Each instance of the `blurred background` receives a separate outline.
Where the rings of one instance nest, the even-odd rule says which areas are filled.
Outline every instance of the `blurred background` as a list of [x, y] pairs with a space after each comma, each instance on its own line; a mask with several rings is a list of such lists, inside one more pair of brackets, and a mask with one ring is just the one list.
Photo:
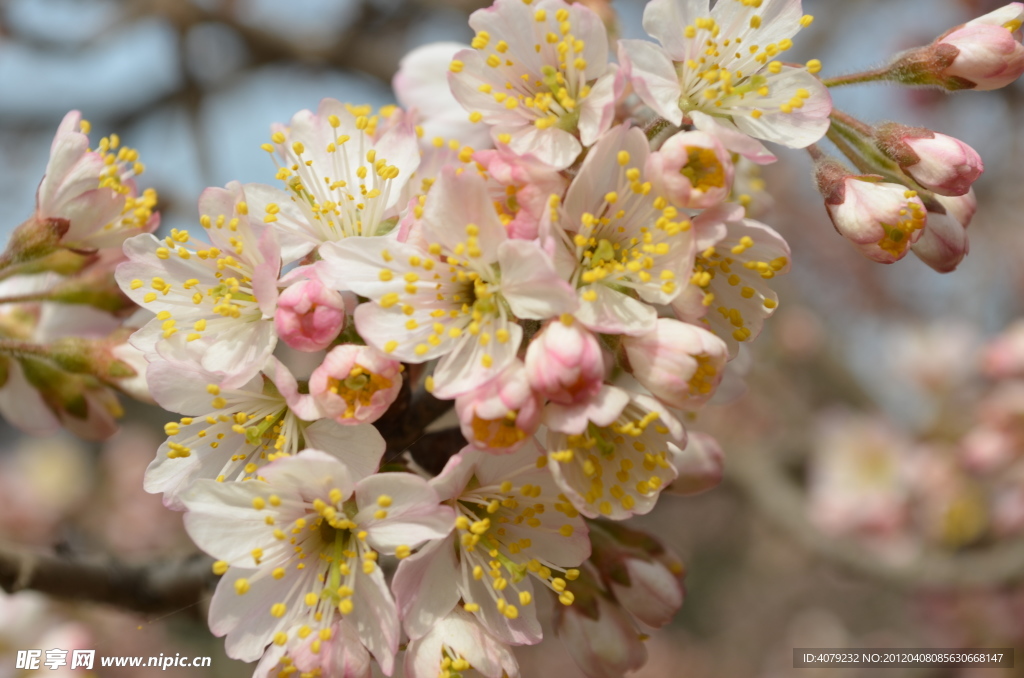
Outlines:
[[[793, 272], [777, 284], [782, 306], [759, 340], [736, 363], [731, 397], [709, 408], [688, 425], [716, 436], [726, 454], [724, 485], [699, 497], [664, 497], [654, 513], [634, 522], [676, 549], [688, 566], [688, 598], [676, 621], [647, 640], [651, 662], [635, 676], [703, 678], [858, 676], [1024, 676], [1024, 654], [1018, 653], [1016, 670], [792, 669], [793, 647], [1024, 647], [1024, 548], [1024, 385], [1024, 332], [1012, 323], [1024, 315], [1024, 106], [1024, 86], [1019, 83], [1001, 91], [952, 95], [877, 85], [836, 90], [836, 106], [870, 123], [891, 120], [931, 128], [964, 140], [983, 155], [987, 172], [975, 186], [980, 208], [970, 229], [972, 252], [955, 273], [941, 277], [912, 256], [888, 268], [865, 260], [833, 230], [811, 181], [808, 156], [786, 152], [754, 182], [756, 216], [780, 231], [793, 247]], [[98, 137], [115, 131], [139, 152], [148, 169], [140, 183], [158, 189], [164, 228], [192, 226], [200, 190], [232, 180], [273, 183], [274, 166], [260, 148], [271, 126], [326, 97], [378, 106], [394, 102], [389, 83], [404, 53], [426, 42], [471, 39], [466, 18], [480, 0], [0, 0], [0, 230], [5, 236], [31, 213], [55, 128], [68, 109], [80, 109]], [[134, 405], [117, 437], [99, 446], [63, 437], [32, 440], [4, 427], [0, 445], [0, 540], [81, 553], [110, 553], [131, 563], [190, 552], [178, 515], [142, 490], [142, 474], [162, 439], [162, 414]], [[247, 676], [253, 668], [223, 657], [221, 640], [209, 637], [202, 605], [154, 619], [0, 591], [0, 678], [14, 675], [14, 650], [89, 647], [104, 655], [193, 655], [214, 657], [212, 669], [168, 669], [168, 675]], [[798, 37], [791, 60], [822, 59], [826, 76], [877, 66], [895, 52], [930, 41], [950, 27], [1005, 4], [991, 0], [803, 0], [816, 22]], [[554, 638], [520, 653], [524, 676], [581, 676]], [[614, 0], [623, 38], [641, 38], [642, 0]], [[134, 675], [130, 669], [97, 669], [96, 675]]]

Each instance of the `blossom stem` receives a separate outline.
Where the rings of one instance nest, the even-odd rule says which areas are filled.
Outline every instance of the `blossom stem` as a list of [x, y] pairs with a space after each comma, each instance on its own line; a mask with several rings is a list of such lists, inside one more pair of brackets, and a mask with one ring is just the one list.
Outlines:
[[827, 87], [836, 87], [855, 84], [888, 80], [891, 74], [890, 66], [886, 66], [881, 68], [859, 72], [851, 74], [822, 79], [822, 83]]
[[51, 357], [47, 346], [13, 340], [0, 340], [0, 355], [8, 355], [15, 358], [26, 357], [42, 357], [46, 358]]
[[872, 127], [866, 123], [844, 112], [834, 108], [830, 116], [832, 120], [848, 127], [869, 138], [874, 136], [874, 131]]
[[876, 173], [876, 169], [853, 148], [851, 144], [836, 130], [835, 125], [827, 131], [827, 136], [833, 143], [857, 168], [860, 171], [867, 174], [872, 174]]

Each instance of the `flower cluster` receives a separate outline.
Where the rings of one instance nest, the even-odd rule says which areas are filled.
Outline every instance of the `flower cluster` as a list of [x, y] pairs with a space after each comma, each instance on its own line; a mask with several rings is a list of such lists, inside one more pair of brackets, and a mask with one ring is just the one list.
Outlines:
[[[763, 184], [754, 171], [776, 159], [765, 143], [809, 151], [835, 228], [875, 261], [893, 262], [911, 250], [939, 271], [953, 270], [965, 254], [981, 160], [964, 142], [928, 130], [889, 122], [872, 127], [834, 109], [827, 87], [881, 79], [953, 89], [989, 89], [1010, 83], [1024, 68], [1019, 39], [1024, 6], [1015, 2], [867, 75], [820, 80], [821, 62], [784, 62], [798, 32], [814, 22], [791, 0], [650, 0], [642, 24], [653, 40], [611, 40], [603, 17], [585, 5], [556, 0], [497, 0], [470, 16], [471, 45], [431, 44], [407, 56], [393, 82], [398, 105], [378, 110], [329, 99], [270, 128], [268, 182], [208, 187], [198, 199], [198, 227], [156, 233], [155, 194], [137, 189], [138, 154], [111, 134], [90, 150], [87, 123], [71, 112], [59, 128], [34, 215], [16, 231], [0, 268], [0, 412], [18, 422], [56, 421], [95, 438], [113, 433], [114, 388], [151, 398], [175, 416], [145, 478], [145, 488], [181, 512], [192, 541], [217, 560], [209, 624], [233, 658], [258, 662], [256, 676], [371, 676], [374, 663], [388, 676], [401, 661], [409, 678], [519, 675], [512, 647], [541, 642], [540, 598], [557, 600], [556, 627], [587, 676], [617, 676], [644, 663], [640, 630], [665, 625], [683, 603], [682, 565], [654, 539], [624, 527], [621, 521], [651, 512], [664, 492], [694, 494], [718, 484], [723, 451], [711, 437], [683, 427], [718, 393], [731, 364], [779, 306], [774, 280], [790, 269], [790, 248], [780, 234], [756, 219]], [[873, 475], [857, 486], [823, 493], [827, 523], [841, 527], [859, 509], [871, 527], [885, 530], [900, 499]], [[131, 317], [83, 338], [81, 320], [52, 311], [55, 302]], [[428, 455], [406, 449], [431, 424], [419, 410], [436, 415], [452, 409], [459, 429], [434, 435]], [[819, 470], [823, 487], [856, 476], [842, 459]], [[854, 175], [817, 147], [824, 135], [864, 174]], [[880, 454], [878, 476], [901, 478], [902, 471]]]
[[[146, 488], [185, 514], [187, 530], [223, 575], [210, 608], [210, 625], [234, 658], [261, 661], [256, 675], [369, 675], [371, 658], [390, 675], [404, 634], [406, 676], [518, 675], [509, 647], [541, 641], [536, 598], [546, 589], [566, 608], [582, 594], [586, 604], [567, 619], [635, 619], [654, 627], [666, 623], [682, 603], [681, 564], [636, 543], [627, 558], [608, 545], [628, 533], [605, 521], [592, 547], [588, 519], [618, 521], [651, 511], [666, 487], [692, 493], [714, 485], [721, 476], [721, 450], [700, 435], [689, 445], [682, 420], [710, 400], [740, 345], [752, 341], [778, 304], [771, 282], [790, 268], [788, 245], [772, 228], [747, 217], [734, 183], [738, 153], [771, 162], [759, 138], [801, 148], [820, 138], [828, 124], [830, 98], [811, 68], [798, 68], [771, 61], [809, 21], [794, 2], [721, 3], [715, 9], [655, 0], [648, 8], [650, 30], [668, 49], [662, 58], [674, 75], [673, 109], [647, 70], [654, 43], [622, 42], [618, 67], [610, 62], [607, 28], [592, 10], [557, 0], [499, 0], [470, 18], [472, 46], [432, 45], [406, 60], [394, 83], [404, 106], [373, 110], [328, 99], [273, 129], [264, 148], [275, 162], [278, 186], [234, 183], [204, 191], [199, 201], [199, 229], [127, 240], [116, 280], [150, 318], [130, 341], [147, 359], [146, 379], [158, 404], [182, 416], [166, 425], [167, 440], [146, 474]], [[464, 441], [434, 478], [394, 452], [374, 425], [401, 396], [420, 388], [424, 397], [453, 403]], [[319, 365], [297, 378], [288, 358], [304, 352]], [[713, 59], [701, 56], [711, 36], [720, 40]], [[741, 40], [762, 46], [731, 57]], [[665, 116], [664, 124], [644, 127], [653, 110]]]
[[142, 401], [150, 399], [144, 377], [145, 361], [141, 353], [125, 341], [138, 324], [132, 314], [134, 307], [114, 282], [114, 269], [124, 258], [121, 249], [125, 240], [139, 233], [149, 233], [159, 226], [159, 214], [154, 211], [157, 198], [154, 189], [139, 190], [134, 178], [145, 171], [136, 150], [124, 145], [116, 133], [102, 138], [94, 149], [89, 146], [90, 123], [74, 110], [64, 117], [53, 140], [49, 162], [37, 191], [35, 213], [15, 230], [6, 250], [0, 257], [0, 414], [18, 428], [33, 434], [51, 433], [63, 427], [90, 441], [107, 438], [117, 430], [116, 420], [123, 412], [115, 392], [120, 391]]
[[[816, 181], [835, 229], [855, 245], [864, 256], [881, 263], [894, 263], [912, 251], [926, 264], [942, 274], [954, 271], [969, 251], [967, 229], [978, 207], [972, 185], [985, 169], [979, 154], [962, 141], [928, 129], [889, 122], [873, 126], [835, 110], [827, 136], [861, 174], [854, 174], [836, 159], [827, 156], [813, 145], [809, 149], [816, 162]], [[944, 33], [929, 46], [908, 50], [881, 69], [825, 81], [832, 86], [887, 80], [907, 85], [938, 87], [948, 91], [997, 89], [1011, 84], [1024, 74], [1024, 48], [1021, 44], [1024, 3], [1014, 2]]]

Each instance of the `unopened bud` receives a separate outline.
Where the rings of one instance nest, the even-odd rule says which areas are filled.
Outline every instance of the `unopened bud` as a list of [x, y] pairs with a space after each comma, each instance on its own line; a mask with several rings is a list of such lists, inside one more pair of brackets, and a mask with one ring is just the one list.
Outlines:
[[575, 663], [588, 678], [615, 678], [641, 667], [647, 662], [647, 653], [639, 634], [628, 613], [605, 593], [587, 582], [588, 576], [574, 582], [575, 603], [570, 606], [557, 606], [555, 625], [558, 636]]
[[542, 412], [540, 400], [531, 388], [522, 362], [516, 360], [509, 368], [480, 388], [457, 398], [455, 405], [463, 435], [476, 448], [493, 452], [514, 452], [534, 434], [539, 426]]
[[344, 298], [338, 292], [326, 286], [313, 274], [310, 278], [297, 281], [284, 290], [279, 297], [274, 319], [278, 334], [283, 341], [296, 350], [311, 352], [322, 350], [332, 343], [344, 327], [346, 315]]
[[951, 46], [959, 51], [942, 75], [960, 78], [970, 82], [979, 90], [994, 90], [1008, 85], [1024, 74], [1024, 48], [1021, 44], [1021, 26], [1024, 21], [1024, 3], [1014, 2], [954, 29], [938, 39], [935, 44]]
[[966, 195], [954, 197], [935, 196], [945, 212], [929, 211], [927, 226], [922, 236], [912, 247], [914, 254], [937, 272], [944, 273], [954, 271], [969, 251], [969, 243], [966, 229], [976, 208], [976, 198], [971, 190]]
[[927, 220], [924, 204], [915, 192], [902, 185], [885, 182], [882, 177], [873, 175], [850, 175], [836, 160], [824, 159], [817, 164], [816, 177], [819, 189], [825, 199], [826, 208], [837, 231], [855, 245], [866, 257], [881, 263], [892, 263], [901, 259], [907, 254], [911, 245], [921, 237]]
[[669, 406], [680, 409], [697, 409], [711, 398], [724, 373], [725, 365], [729, 358], [727, 345], [709, 330], [668, 318], [659, 318], [650, 333], [636, 337], [624, 336], [622, 343], [633, 376], [656, 397]]
[[649, 156], [646, 165], [646, 176], [650, 178], [656, 192], [668, 198], [680, 207], [696, 209], [709, 208], [724, 201], [732, 188], [734, 169], [729, 153], [718, 139], [702, 131], [680, 132], [669, 138], [660, 148]]
[[1024, 73], [1024, 48], [1021, 44], [1021, 26], [1024, 21], [1024, 4], [1015, 2], [953, 29], [938, 38], [930, 45], [912, 50], [901, 55], [890, 68], [890, 79], [906, 84], [939, 86], [949, 90], [974, 89], [985, 91], [1002, 88], [1012, 83]]
[[665, 548], [663, 544], [649, 534], [606, 521], [591, 522], [592, 562], [599, 572], [608, 589], [622, 606], [641, 622], [652, 627], [659, 628], [670, 622], [681, 607], [685, 596], [683, 583], [685, 568], [679, 558]]
[[957, 196], [966, 194], [975, 180], [982, 174], [985, 165], [975, 150], [960, 140], [922, 128], [914, 128], [894, 123], [889, 123], [876, 128], [875, 136], [879, 149], [898, 164], [909, 175], [922, 186], [940, 195]]
[[527, 378], [533, 390], [557, 403], [568, 405], [584, 402], [600, 391], [605, 375], [604, 357], [598, 339], [570, 315], [552, 322], [533, 338], [527, 350], [525, 362]]
[[665, 491], [681, 495], [695, 495], [717, 487], [722, 481], [724, 465], [724, 455], [721, 447], [713, 437], [705, 433], [694, 431], [688, 431], [687, 445], [682, 449], [670, 449], [669, 461], [676, 469], [678, 474], [676, 479]]
[[3, 257], [12, 263], [19, 263], [29, 261], [43, 257], [55, 251], [59, 245], [61, 239], [67, 232], [70, 225], [68, 219], [33, 217], [20, 225], [12, 234], [8, 244], [8, 250]]

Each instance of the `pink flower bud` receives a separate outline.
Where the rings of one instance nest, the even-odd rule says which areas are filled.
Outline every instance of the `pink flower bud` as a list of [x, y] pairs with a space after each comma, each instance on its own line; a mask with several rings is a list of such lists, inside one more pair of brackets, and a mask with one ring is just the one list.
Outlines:
[[463, 435], [476, 448], [492, 452], [509, 453], [515, 451], [534, 434], [539, 426], [542, 412], [540, 399], [532, 391], [522, 362], [517, 360], [498, 376], [480, 388], [457, 398], [455, 405]]
[[527, 378], [534, 391], [557, 403], [568, 405], [582, 402], [594, 396], [601, 388], [605, 374], [604, 356], [597, 338], [571, 316], [565, 315], [558, 321], [551, 322], [533, 338], [527, 350], [525, 362]]
[[665, 491], [686, 496], [699, 494], [718, 486], [722, 480], [724, 465], [724, 455], [720, 445], [712, 436], [701, 432], [689, 431], [686, 447], [682, 449], [670, 448], [669, 462], [676, 468], [678, 475], [676, 479]]
[[655, 396], [670, 407], [693, 410], [699, 408], [710, 399], [722, 377], [728, 357], [728, 347], [720, 338], [705, 329], [669, 318], [659, 318], [652, 332], [638, 337], [624, 336], [622, 342], [633, 376]]
[[589, 678], [621, 678], [624, 673], [641, 668], [647, 662], [647, 652], [629, 616], [624, 609], [600, 592], [594, 592], [592, 605], [582, 605], [578, 594], [577, 603], [567, 607], [559, 607], [556, 620], [556, 630], [566, 649], [580, 670]]
[[386, 357], [371, 347], [346, 344], [336, 347], [329, 352], [322, 363], [311, 375], [309, 385], [310, 392], [324, 416], [332, 418], [342, 424], [357, 424], [370, 423], [381, 417], [396, 398], [401, 387], [401, 364]]
[[[945, 214], [930, 212], [926, 229], [919, 240], [912, 247], [914, 254], [925, 263], [938, 272], [945, 273], [954, 271], [969, 251], [969, 243], [966, 228], [977, 205], [973, 190], [966, 195], [955, 197], [936, 196], [938, 200], [947, 210]], [[966, 222], [959, 221], [958, 214], [960, 218], [966, 217]]]
[[646, 164], [646, 175], [650, 178], [655, 190], [681, 207], [697, 209], [709, 208], [724, 201], [730, 192], [734, 176], [734, 169], [729, 153], [718, 139], [702, 131], [680, 132], [667, 140], [658, 151], [651, 153]]
[[683, 582], [685, 567], [677, 556], [665, 548], [661, 542], [648, 533], [626, 527], [620, 523], [596, 522], [590, 534], [593, 548], [591, 562], [597, 569], [603, 581], [621, 605], [642, 623], [652, 627], [659, 628], [670, 622], [683, 604], [685, 593]]
[[610, 579], [609, 584], [612, 592], [622, 607], [643, 623], [654, 628], [659, 628], [670, 622], [682, 606], [685, 592], [680, 578], [684, 572], [683, 565], [674, 559], [670, 565], [656, 560], [628, 557], [621, 560], [621, 574], [625, 580], [625, 584], [618, 583], [615, 578]]
[[899, 184], [887, 183], [880, 177], [872, 175], [856, 176], [847, 174], [840, 164], [831, 160], [818, 162], [817, 179], [819, 189], [825, 198], [826, 208], [837, 231], [853, 243], [866, 257], [881, 263], [892, 263], [901, 259], [907, 254], [909, 247], [921, 237], [927, 220], [924, 204], [915, 192]]
[[941, 72], [946, 78], [959, 78], [971, 84], [978, 90], [993, 90], [1009, 85], [1024, 73], [1024, 48], [1021, 44], [1021, 26], [1024, 19], [1024, 3], [1014, 2], [952, 30], [935, 41], [933, 49], [944, 49], [954, 54], [949, 48], [957, 50], [951, 63]]
[[325, 286], [313, 272], [309, 278], [300, 280], [292, 284], [280, 294], [274, 320], [276, 329], [281, 339], [291, 347], [303, 351], [312, 352], [324, 349], [334, 341], [344, 326], [346, 316], [344, 299], [340, 293]]
[[875, 138], [880, 149], [922, 186], [940, 195], [957, 196], [966, 194], [975, 180], [983, 173], [984, 166], [980, 156], [969, 146], [960, 140], [922, 128], [909, 127], [895, 123], [881, 125], [875, 132]]

